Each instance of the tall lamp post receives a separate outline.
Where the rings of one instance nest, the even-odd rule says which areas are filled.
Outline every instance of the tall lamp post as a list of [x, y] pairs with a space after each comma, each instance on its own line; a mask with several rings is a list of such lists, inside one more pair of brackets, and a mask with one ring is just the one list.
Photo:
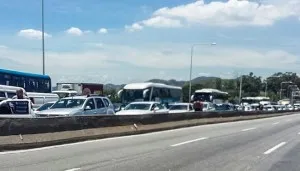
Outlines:
[[41, 3], [42, 7], [42, 61], [43, 65], [42, 63], [43, 67], [43, 75], [45, 75], [45, 42], [44, 37], [45, 39], [44, 34], [44, 0], [42, 0], [42, 5]]
[[239, 104], [241, 104], [242, 92], [242, 87], [243, 75], [240, 76], [240, 81], [239, 94]]
[[189, 103], [191, 103], [191, 92], [192, 82], [191, 84], [192, 79], [192, 75], [193, 59], [194, 47], [197, 46], [213, 46], [218, 44], [215, 43], [197, 43], [199, 44], [194, 44], [191, 46], [191, 50], [190, 65], [190, 74], [189, 78], [190, 76], [189, 81]]

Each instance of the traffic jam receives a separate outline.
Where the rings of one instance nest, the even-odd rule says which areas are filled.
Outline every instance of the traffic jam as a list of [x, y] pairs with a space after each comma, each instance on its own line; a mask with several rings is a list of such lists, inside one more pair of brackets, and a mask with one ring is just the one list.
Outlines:
[[268, 97], [243, 97], [240, 104], [234, 104], [228, 103], [229, 96], [227, 92], [209, 88], [197, 90], [193, 93], [189, 102], [182, 102], [182, 98], [183, 94], [182, 87], [173, 86], [159, 83], [146, 82], [140, 83], [134, 83], [128, 84], [118, 91], [118, 97], [121, 103], [112, 103], [109, 97], [103, 96], [103, 84], [95, 83], [56, 83], [56, 90], [52, 90], [51, 80], [49, 76], [36, 74], [26, 73], [0, 69], [0, 112], [1, 116], [10, 116], [15, 115], [31, 117], [66, 117], [82, 115], [131, 115], [154, 114], [168, 114], [200, 111], [204, 112], [223, 111], [247, 111], [264, 110], [268, 111], [283, 110], [297, 110], [300, 106], [300, 104], [293, 104], [295, 105], [272, 103]]

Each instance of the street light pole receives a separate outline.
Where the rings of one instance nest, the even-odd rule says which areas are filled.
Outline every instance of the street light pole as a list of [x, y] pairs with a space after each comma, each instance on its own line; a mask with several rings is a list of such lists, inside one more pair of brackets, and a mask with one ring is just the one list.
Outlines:
[[45, 39], [44, 34], [44, 0], [42, 0], [42, 61], [43, 65], [42, 63], [43, 67], [43, 75], [45, 75], [45, 46], [44, 37]]
[[243, 77], [242, 79], [243, 75], [240, 76], [240, 81], [239, 94], [239, 104], [241, 104], [242, 92], [242, 85]]
[[266, 84], [265, 87], [265, 97], [267, 97], [267, 91], [268, 83], [266, 79], [265, 84]]
[[211, 45], [209, 46], [218, 45], [215, 43], [202, 43], [200, 44], [193, 44], [191, 47], [190, 62], [190, 71], [189, 75], [190, 73], [189, 78], [189, 98], [188, 96], [189, 100], [189, 103], [191, 103], [191, 95], [192, 79], [192, 75], [193, 63], [193, 59], [194, 47], [197, 46], [206, 46]]

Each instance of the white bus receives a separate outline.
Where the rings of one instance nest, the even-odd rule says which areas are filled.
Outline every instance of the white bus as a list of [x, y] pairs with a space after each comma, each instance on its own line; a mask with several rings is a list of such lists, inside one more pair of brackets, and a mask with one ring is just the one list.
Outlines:
[[136, 83], [128, 84], [122, 89], [118, 92], [118, 95], [121, 100], [122, 104], [128, 104], [132, 102], [139, 101], [157, 101], [162, 103], [166, 103], [181, 102], [182, 100], [182, 88], [180, 87], [157, 83], [145, 82], [147, 83]]
[[192, 95], [191, 100], [194, 101], [210, 102], [215, 104], [219, 104], [228, 103], [228, 98], [229, 96], [227, 92], [225, 92], [215, 89], [199, 89], [201, 90], [196, 90], [194, 94]]
[[256, 97], [243, 97], [241, 100], [242, 105], [253, 104], [255, 104], [260, 105], [258, 104], [265, 105], [269, 105], [271, 104], [270, 99], [269, 97], [258, 96]]

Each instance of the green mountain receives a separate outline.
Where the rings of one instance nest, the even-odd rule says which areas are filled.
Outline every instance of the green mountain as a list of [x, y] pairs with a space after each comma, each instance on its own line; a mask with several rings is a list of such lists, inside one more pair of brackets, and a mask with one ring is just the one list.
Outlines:
[[[177, 86], [182, 87], [186, 84], [189, 84], [189, 81], [178, 81], [174, 79], [169, 80], [157, 79], [152, 79], [147, 81], [147, 82], [162, 83], [164, 84]], [[192, 84], [215, 84], [215, 83], [218, 78], [219, 77], [208, 77], [202, 76], [200, 77], [199, 77], [192, 79]]]

